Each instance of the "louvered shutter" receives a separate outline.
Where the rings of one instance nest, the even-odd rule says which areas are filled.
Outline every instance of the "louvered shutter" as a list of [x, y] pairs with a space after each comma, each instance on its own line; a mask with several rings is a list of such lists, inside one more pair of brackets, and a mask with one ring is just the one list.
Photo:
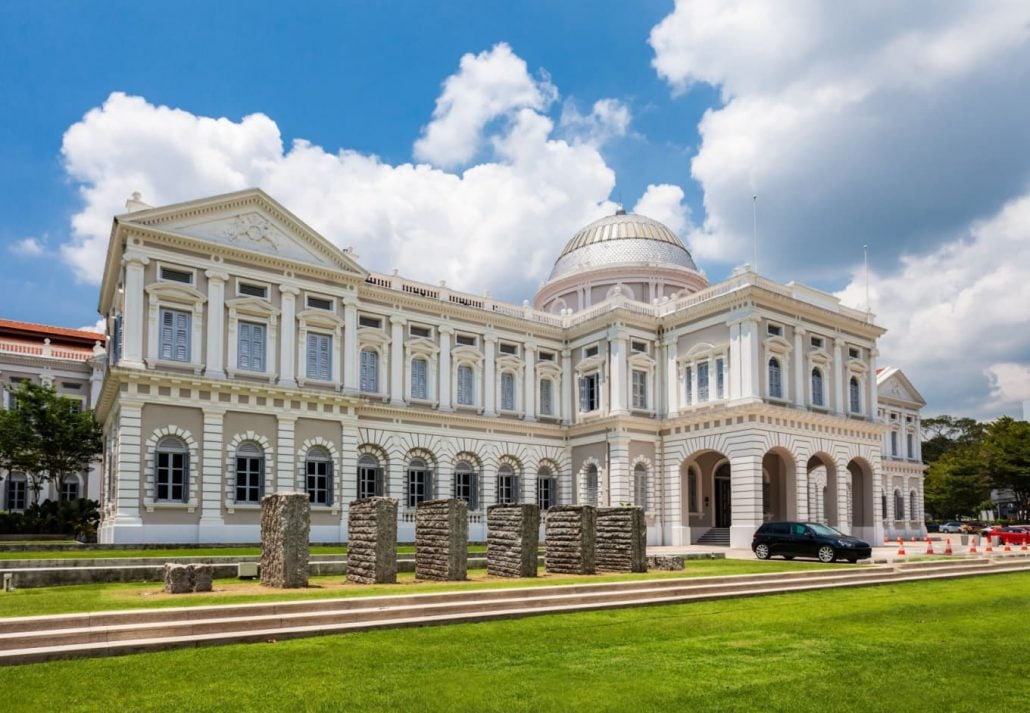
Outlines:
[[384, 470], [381, 466], [375, 468], [375, 496], [381, 496], [385, 495]]
[[318, 364], [317, 359], [318, 339], [318, 335], [310, 334], [307, 337], [306, 368], [306, 374], [308, 378], [317, 378], [317, 368]]
[[243, 369], [252, 369], [251, 354], [251, 345], [252, 325], [245, 323], [240, 323], [238, 330], [238, 368]]
[[185, 312], [176, 312], [175, 317], [175, 360], [190, 362], [190, 319], [191, 315]]
[[478, 510], [479, 506], [479, 473], [472, 473], [470, 477], [469, 510]]
[[250, 351], [250, 356], [251, 368], [256, 371], [265, 371], [265, 335], [266, 329], [264, 325], [255, 324], [250, 326], [252, 333]]
[[174, 342], [174, 313], [167, 310], [161, 311], [160, 352], [160, 358], [168, 360], [172, 360], [174, 352], [173, 348]]
[[580, 409], [582, 412], [586, 412], [590, 410], [589, 381], [588, 377], [580, 377], [578, 381], [579, 383]]

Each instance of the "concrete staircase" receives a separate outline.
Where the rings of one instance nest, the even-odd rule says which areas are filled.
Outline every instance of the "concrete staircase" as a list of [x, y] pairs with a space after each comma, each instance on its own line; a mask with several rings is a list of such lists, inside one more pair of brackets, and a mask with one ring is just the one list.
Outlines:
[[534, 615], [678, 603], [801, 591], [1014, 572], [1030, 572], [1030, 557], [1011, 557], [991, 559], [974, 559], [780, 573], [697, 578], [668, 578], [627, 582], [462, 591], [442, 593], [124, 611], [0, 619], [0, 666], [67, 658], [103, 656], [213, 644], [267, 641], [366, 630], [514, 618]]
[[710, 546], [730, 547], [730, 533], [729, 528], [718, 528], [714, 527], [709, 529], [698, 539], [696, 544]]

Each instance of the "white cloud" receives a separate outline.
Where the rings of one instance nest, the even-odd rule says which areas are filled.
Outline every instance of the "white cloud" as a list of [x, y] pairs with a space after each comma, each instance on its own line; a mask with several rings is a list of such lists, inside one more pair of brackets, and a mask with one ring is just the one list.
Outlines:
[[105, 318], [101, 317], [93, 324], [84, 326], [77, 328], [81, 331], [92, 332], [102, 334], [106, 334], [107, 326]]
[[27, 237], [18, 241], [9, 246], [9, 250], [16, 255], [27, 257], [36, 257], [41, 256], [44, 252], [44, 246], [39, 240], [33, 237]]
[[[525, 63], [502, 44], [487, 52], [463, 57], [459, 72], [445, 81], [440, 103], [415, 151], [445, 162], [468, 156], [466, 139], [475, 134], [475, 153], [488, 152], [490, 157], [457, 173], [424, 164], [387, 164], [377, 157], [346, 149], [334, 154], [301, 139], [286, 149], [275, 121], [259, 113], [232, 122], [150, 104], [144, 98], [115, 93], [66, 131], [63, 152], [68, 175], [79, 184], [84, 206], [72, 219], [72, 239], [61, 251], [81, 279], [99, 282], [113, 215], [124, 212], [124, 200], [137, 189], [148, 204], [160, 205], [259, 185], [339, 247], [353, 246], [363, 266], [385, 273], [397, 267], [404, 276], [434, 282], [444, 279], [452, 287], [518, 301], [531, 297], [569, 237], [580, 227], [615, 208], [607, 199], [616, 179], [593, 141], [568, 141], [558, 138], [553, 120], [541, 111], [557, 92], [546, 81], [534, 82], [525, 71]], [[494, 92], [488, 85], [495, 80], [504, 86]], [[617, 115], [616, 104], [600, 103], [611, 110]]]
[[414, 145], [414, 157], [444, 168], [452, 168], [466, 164], [476, 156], [483, 143], [483, 131], [489, 121], [524, 108], [542, 111], [557, 98], [557, 90], [546, 77], [538, 81], [529, 75], [525, 61], [515, 55], [507, 44], [501, 43], [477, 55], [469, 53], [461, 58], [459, 71], [445, 80], [442, 93], [437, 100], [432, 119]]
[[[1030, 194], [1009, 203], [992, 219], [976, 223], [964, 235], [925, 255], [904, 257], [899, 272], [871, 277], [871, 301], [877, 322], [890, 330], [880, 341], [880, 364], [901, 367], [928, 399], [930, 411], [991, 417], [1003, 410], [1013, 411], [1017, 402], [1025, 398], [1030, 357], [1030, 333], [1027, 308], [1030, 303]], [[864, 277], [857, 274], [840, 296], [848, 305], [865, 307]]]
[[599, 146], [613, 139], [626, 136], [631, 120], [631, 113], [628, 106], [618, 100], [609, 98], [596, 101], [590, 113], [585, 115], [580, 113], [572, 101], [566, 102], [561, 112], [560, 127], [565, 135], [575, 140]]
[[650, 217], [664, 224], [678, 235], [682, 235], [690, 229], [690, 212], [684, 201], [684, 192], [679, 186], [664, 184], [656, 185], [651, 183], [634, 207], [632, 212]]

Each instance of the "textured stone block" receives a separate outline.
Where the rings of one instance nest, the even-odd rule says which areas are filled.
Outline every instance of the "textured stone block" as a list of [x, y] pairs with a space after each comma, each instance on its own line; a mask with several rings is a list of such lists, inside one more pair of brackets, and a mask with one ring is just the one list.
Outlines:
[[295, 588], [306, 587], [308, 583], [310, 516], [309, 499], [307, 493], [276, 493], [262, 498], [261, 524], [262, 556], [261, 561], [261, 583], [266, 586], [281, 588]]
[[684, 557], [677, 555], [649, 555], [647, 558], [647, 565], [649, 570], [668, 571], [680, 571], [684, 569]]
[[593, 574], [595, 570], [595, 542], [596, 510], [593, 506], [577, 505], [555, 506], [548, 510], [546, 518], [545, 539], [545, 568], [548, 573], [581, 574]]
[[190, 566], [191, 570], [192, 590], [195, 592], [212, 592], [213, 574], [212, 566], [206, 564], [194, 564]]
[[488, 508], [487, 513], [488, 536], [487, 541], [487, 571], [489, 576], [514, 577], [533, 577], [537, 576], [540, 514], [537, 504], [516, 504], [514, 505], [494, 505]]
[[347, 576], [348, 581], [362, 584], [395, 583], [397, 579], [397, 518], [398, 502], [394, 498], [374, 497], [350, 502], [348, 520], [348, 543]]
[[193, 591], [191, 579], [191, 570], [190, 565], [177, 564], [173, 563], [166, 563], [164, 567], [164, 592], [171, 594], [178, 594], [189, 593]]
[[464, 580], [467, 576], [468, 526], [468, 512], [466, 503], [462, 500], [451, 499], [421, 502], [417, 507], [415, 542], [416, 551], [415, 564], [416, 579], [447, 580]]
[[625, 507], [597, 508], [596, 516], [596, 568], [600, 571], [631, 572], [646, 572], [648, 567], [646, 555], [646, 524], [643, 508], [637, 506]]

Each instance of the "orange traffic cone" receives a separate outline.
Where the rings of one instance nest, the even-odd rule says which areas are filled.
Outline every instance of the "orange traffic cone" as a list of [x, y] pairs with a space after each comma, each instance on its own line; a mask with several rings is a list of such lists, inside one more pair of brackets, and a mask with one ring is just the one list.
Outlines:
[[1012, 549], [1009, 542], [1005, 541], [1004, 543], [1003, 552], [1012, 552]]
[[1028, 548], [1026, 540], [1024, 539], [1020, 549], [1021, 552], [1027, 552]]
[[925, 555], [931, 555], [935, 554], [932, 541], [927, 536], [926, 543], [926, 548]]
[[884, 537], [884, 545], [886, 545], [890, 544], [890, 541], [888, 536], [885, 532]]
[[906, 552], [904, 548], [903, 538], [899, 537], [898, 540], [899, 550], [898, 548], [897, 556], [905, 556]]
[[946, 539], [946, 543], [944, 553], [946, 555], [953, 555], [952, 545], [951, 547], [950, 537]]
[[971, 542], [969, 553], [972, 554], [977, 554], [977, 537], [972, 535]]

